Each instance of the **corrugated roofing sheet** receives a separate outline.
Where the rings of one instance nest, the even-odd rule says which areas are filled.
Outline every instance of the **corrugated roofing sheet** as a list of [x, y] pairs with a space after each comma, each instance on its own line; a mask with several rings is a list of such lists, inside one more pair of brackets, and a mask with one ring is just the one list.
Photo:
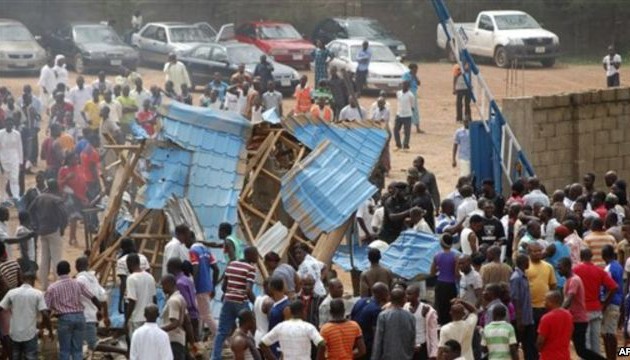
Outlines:
[[153, 151], [151, 161], [162, 165], [162, 170], [157, 169], [150, 172], [149, 178], [155, 182], [168, 175], [169, 181], [161, 188], [154, 186], [151, 192], [147, 187], [146, 202], [158, 208], [162, 208], [168, 198], [173, 194], [179, 197], [185, 196], [190, 202], [208, 238], [216, 237], [219, 224], [224, 221], [233, 224], [237, 223], [237, 205], [245, 174], [246, 162], [246, 152], [245, 145], [251, 133], [251, 122], [237, 114], [203, 108], [173, 102], [160, 108], [160, 114], [164, 117], [163, 126], [159, 138], [169, 140], [183, 147], [181, 151], [189, 154], [186, 163], [179, 152], [176, 156], [166, 157], [163, 150]]
[[169, 198], [173, 196], [180, 197], [184, 197], [186, 190], [192, 157], [192, 153], [176, 146], [157, 146], [153, 148], [148, 157], [151, 164], [148, 174], [147, 181], [147, 186], [145, 194], [145, 207], [152, 209], [161, 209], [165, 207]]
[[299, 116], [288, 117], [283, 120], [283, 126], [290, 132], [301, 142], [309, 148], [314, 150], [323, 140], [328, 140], [343, 151], [352, 159], [356, 162], [356, 166], [359, 171], [364, 174], [369, 175], [379, 159], [388, 137], [387, 131], [381, 127], [379, 123], [369, 121], [336, 123], [332, 124], [315, 117], [301, 115]]
[[325, 140], [298, 165], [282, 177], [282, 186], [281, 193], [283, 204], [286, 210], [299, 224], [302, 231], [311, 239], [315, 239], [323, 232], [328, 232], [337, 228], [367, 199], [378, 190], [367, 180], [367, 175], [362, 173], [356, 166], [356, 162], [342, 150], [329, 141]]
[[[395, 274], [407, 279], [411, 279], [422, 274], [429, 274], [432, 261], [434, 257], [441, 249], [438, 235], [410, 230], [406, 230], [382, 254], [380, 264], [389, 269]], [[354, 268], [360, 271], [367, 270], [370, 266], [367, 258], [368, 246], [354, 246], [353, 259]], [[350, 260], [350, 248], [346, 245], [340, 245], [333, 258], [333, 263], [339, 266], [346, 271], [352, 270], [352, 266]]]

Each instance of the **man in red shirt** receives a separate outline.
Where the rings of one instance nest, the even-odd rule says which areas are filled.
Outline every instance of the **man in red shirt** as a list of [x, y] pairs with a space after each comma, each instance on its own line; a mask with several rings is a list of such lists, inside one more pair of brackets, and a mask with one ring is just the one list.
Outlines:
[[570, 312], [565, 309], [561, 308], [562, 300], [562, 296], [559, 291], [554, 290], [546, 293], [545, 304], [548, 312], [541, 318], [538, 328], [538, 336], [536, 345], [540, 352], [540, 360], [570, 360], [570, 342], [573, 329], [573, 318]]
[[[585, 303], [586, 310], [588, 311], [588, 321], [587, 340], [586, 347], [590, 350], [600, 354], [600, 342], [602, 317], [602, 312], [609, 304], [617, 288], [617, 284], [606, 271], [592, 262], [593, 252], [587, 248], [580, 252], [581, 263], [574, 267], [573, 272], [580, 277], [584, 285]], [[607, 292], [603, 302], [600, 301], [600, 288], [605, 287]]]
[[94, 199], [100, 192], [100, 184], [99, 180], [100, 176], [100, 156], [98, 150], [99, 142], [99, 138], [98, 134], [90, 134], [87, 139], [88, 141], [88, 145], [81, 152], [80, 156], [81, 164], [87, 186], [87, 194], [90, 201]]
[[573, 325], [574, 329], [572, 339], [576, 352], [580, 358], [587, 359], [591, 359], [604, 360], [605, 358], [594, 352], [586, 349], [586, 333], [588, 326], [588, 314], [585, 303], [584, 285], [580, 277], [574, 274], [572, 270], [572, 263], [570, 257], [566, 257], [559, 260], [558, 266], [558, 271], [566, 280], [563, 288], [564, 292], [564, 300], [561, 306], [568, 310], [573, 317]]

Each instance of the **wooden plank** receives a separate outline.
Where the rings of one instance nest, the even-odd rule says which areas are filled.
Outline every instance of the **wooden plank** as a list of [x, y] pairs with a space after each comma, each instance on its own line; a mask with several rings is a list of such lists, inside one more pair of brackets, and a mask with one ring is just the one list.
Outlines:
[[246, 167], [246, 173], [252, 171], [255, 166], [261, 163], [261, 159], [265, 151], [261, 150], [266, 149], [273, 145], [274, 134], [270, 133], [261, 144], [257, 150], [250, 152], [254, 155], [249, 160]]
[[104, 145], [103, 147], [107, 149], [122, 150], [135, 150], [141, 148], [141, 145]]
[[[240, 200], [238, 204], [242, 206], [243, 210], [246, 210], [253, 215], [254, 215], [264, 220], [264, 219], [266, 215], [251, 205], [242, 200]], [[309, 241], [302, 238], [296, 235], [294, 235], [296, 239], [300, 241], [305, 243], [309, 243]], [[277, 220], [271, 219], [269, 224], [273, 225], [277, 222], [279, 222]]]
[[[97, 254], [97, 251], [92, 251], [89, 258], [91, 267], [95, 268], [106, 258], [117, 251], [121, 241], [125, 238], [129, 236], [144, 220], [151, 210], [149, 209], [144, 209], [136, 219], [122, 235], [111, 245], [106, 250], [99, 254]], [[92, 247], [94, 249], [98, 249], [95, 242]]]
[[244, 212], [241, 206], [238, 206], [237, 209], [238, 214], [241, 219], [241, 222], [240, 222], [245, 229], [245, 235], [247, 236], [249, 244], [255, 245], [255, 240], [258, 239], [254, 237]]
[[173, 237], [170, 235], [160, 235], [148, 233], [144, 233], [140, 234], [132, 234], [128, 236], [129, 238], [136, 239], [170, 239]]
[[105, 167], [105, 171], [109, 171], [112, 168], [123, 164], [123, 163], [120, 159], [113, 162]]
[[331, 262], [334, 253], [337, 249], [349, 227], [352, 223], [354, 219], [352, 216], [347, 220], [339, 227], [328, 234], [324, 242], [322, 238], [317, 243], [313, 251], [312, 256], [325, 263], [329, 265]]
[[[265, 150], [263, 156], [261, 156], [260, 162], [256, 163], [254, 167], [256, 168], [253, 173], [249, 178], [247, 183], [241, 192], [241, 197], [247, 197], [251, 191], [258, 175], [263, 167], [267, 159], [273, 148], [273, 146], [268, 146]], [[277, 132], [273, 138], [273, 144], [275, 144], [277, 140], [280, 136], [282, 132]]]

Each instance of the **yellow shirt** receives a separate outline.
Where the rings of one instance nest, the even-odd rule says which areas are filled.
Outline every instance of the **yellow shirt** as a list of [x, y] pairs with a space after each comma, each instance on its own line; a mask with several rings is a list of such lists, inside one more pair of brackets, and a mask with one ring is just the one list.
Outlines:
[[549, 263], [541, 260], [538, 264], [531, 261], [526, 273], [529, 283], [531, 298], [531, 303], [533, 308], [541, 308], [545, 307], [545, 299], [546, 293], [550, 290], [550, 286], [555, 286], [557, 282], [556, 281], [554, 269]]
[[101, 124], [100, 109], [99, 103], [95, 103], [91, 100], [84, 105], [84, 107], [82, 110], [86, 117], [89, 122], [89, 128], [94, 130], [98, 130]]

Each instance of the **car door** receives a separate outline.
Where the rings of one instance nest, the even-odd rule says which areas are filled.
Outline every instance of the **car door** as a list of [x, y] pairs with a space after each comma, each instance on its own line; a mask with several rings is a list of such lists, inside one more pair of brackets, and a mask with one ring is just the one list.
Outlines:
[[232, 68], [230, 67], [229, 58], [226, 49], [222, 46], [214, 46], [210, 55], [210, 65], [213, 70], [210, 74], [210, 76], [216, 72], [220, 73], [224, 79], [229, 79], [232, 74]]
[[472, 38], [469, 42], [469, 47], [474, 54], [485, 56], [493, 56], [494, 49], [492, 45], [493, 44], [493, 40], [495, 28], [491, 17], [487, 15], [481, 15], [479, 19], [478, 25]]
[[154, 62], [155, 60], [154, 55], [152, 51], [156, 40], [156, 35], [158, 27], [155, 25], [148, 25], [141, 33], [137, 40], [136, 44], [140, 53], [142, 60], [146, 62]]
[[255, 27], [252, 23], [248, 23], [239, 27], [236, 31], [237, 40], [240, 42], [253, 44], [255, 42], [256, 34]]
[[187, 61], [185, 63], [192, 79], [191, 79], [194, 85], [206, 85], [210, 80], [214, 69], [210, 61], [210, 55], [212, 51], [212, 46], [208, 45], [201, 45], [196, 48], [186, 57]]

